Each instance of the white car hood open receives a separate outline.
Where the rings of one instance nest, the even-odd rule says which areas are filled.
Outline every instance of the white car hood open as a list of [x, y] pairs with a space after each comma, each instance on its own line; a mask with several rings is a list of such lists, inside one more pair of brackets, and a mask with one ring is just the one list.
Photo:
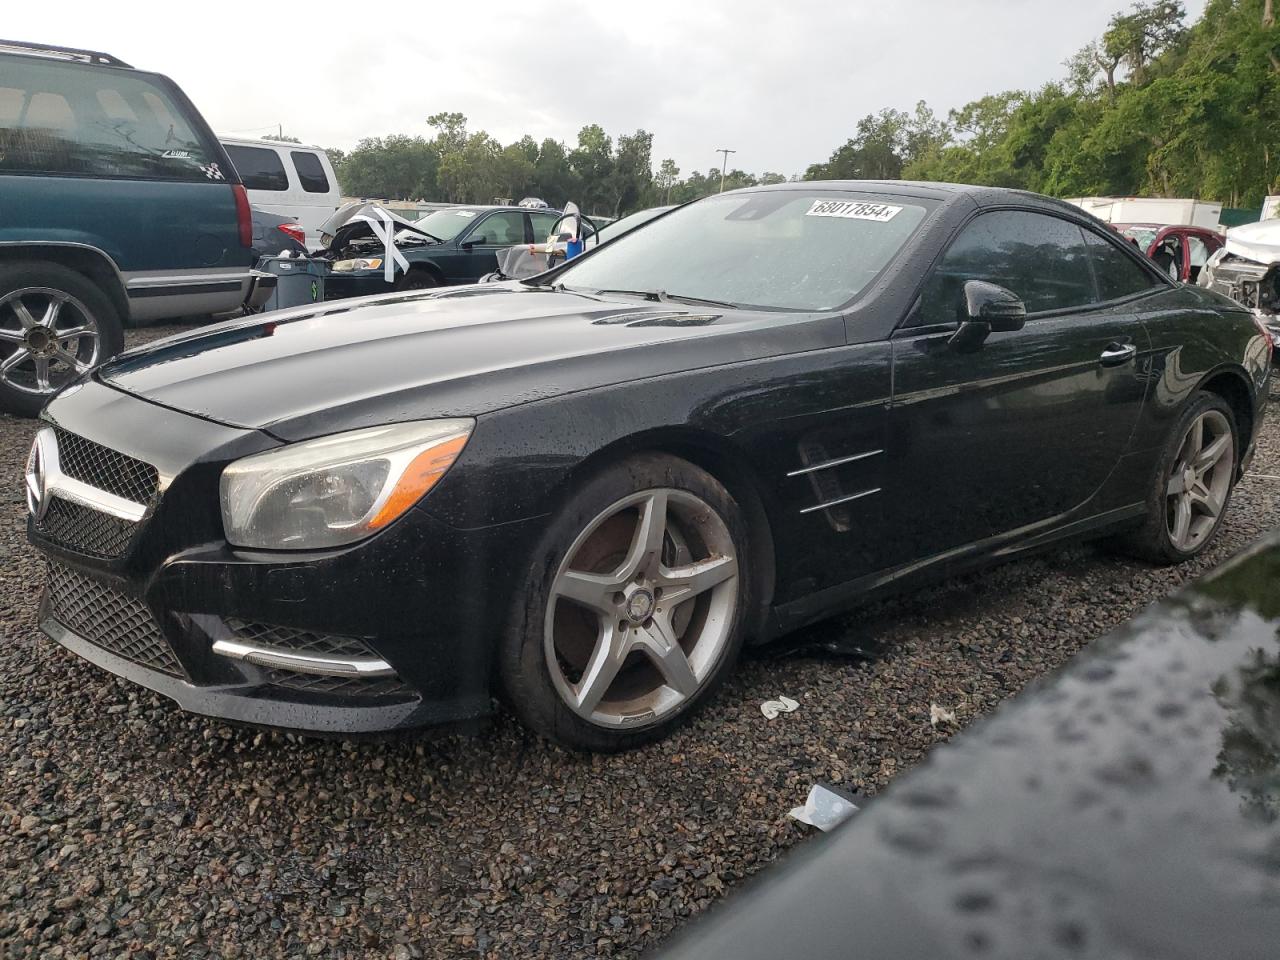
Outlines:
[[1225, 245], [1227, 253], [1265, 264], [1280, 263], [1280, 218], [1230, 228], [1227, 232]]

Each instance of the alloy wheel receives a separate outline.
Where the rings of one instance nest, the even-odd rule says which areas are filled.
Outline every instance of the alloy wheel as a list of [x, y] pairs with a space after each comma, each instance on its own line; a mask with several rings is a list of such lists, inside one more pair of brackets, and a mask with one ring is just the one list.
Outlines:
[[731, 639], [739, 585], [737, 552], [726, 521], [704, 501], [688, 491], [666, 488], [646, 490], [618, 501], [596, 516], [575, 540], [553, 579], [544, 628], [544, 655], [554, 686], [566, 705], [579, 716], [602, 727], [617, 728], [654, 722], [685, 704], [710, 679]]
[[99, 360], [100, 340], [97, 320], [82, 302], [64, 291], [47, 287], [27, 287], [12, 291], [0, 299], [0, 382], [14, 389], [31, 394], [50, 394], [90, 368]]
[[1229, 422], [1222, 412], [1210, 409], [1198, 416], [1188, 428], [1171, 469], [1167, 485], [1167, 529], [1173, 546], [1181, 552], [1193, 552], [1212, 534], [1224, 509], [1230, 490], [1235, 463], [1234, 440]]

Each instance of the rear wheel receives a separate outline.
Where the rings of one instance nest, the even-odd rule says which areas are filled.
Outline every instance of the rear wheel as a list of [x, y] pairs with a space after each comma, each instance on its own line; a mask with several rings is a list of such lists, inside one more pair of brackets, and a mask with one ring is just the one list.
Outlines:
[[500, 664], [503, 693], [520, 719], [538, 732], [570, 748], [612, 752], [662, 738], [708, 697], [733, 667], [742, 646], [743, 617], [748, 591], [746, 537], [739, 509], [724, 487], [702, 469], [673, 457], [652, 455], [617, 464], [586, 483], [553, 521], [534, 561], [504, 643]]
[[23, 261], [0, 266], [0, 409], [23, 416], [35, 416], [56, 391], [98, 363], [119, 352], [123, 345], [123, 334], [118, 313], [108, 297], [86, 277], [58, 264]]
[[1133, 534], [1127, 545], [1134, 554], [1157, 563], [1172, 564], [1193, 558], [1208, 546], [1222, 523], [1234, 484], [1239, 447], [1234, 417], [1229, 405], [1216, 394], [1200, 392], [1188, 405], [1166, 445], [1148, 502], [1148, 515], [1144, 526]]

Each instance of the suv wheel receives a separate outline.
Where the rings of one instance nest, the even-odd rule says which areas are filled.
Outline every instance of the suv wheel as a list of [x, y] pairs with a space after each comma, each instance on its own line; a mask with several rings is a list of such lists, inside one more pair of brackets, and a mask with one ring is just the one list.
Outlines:
[[54, 393], [98, 363], [119, 352], [124, 342], [119, 315], [107, 295], [85, 276], [58, 264], [21, 260], [0, 266], [0, 409], [22, 416], [34, 417]]

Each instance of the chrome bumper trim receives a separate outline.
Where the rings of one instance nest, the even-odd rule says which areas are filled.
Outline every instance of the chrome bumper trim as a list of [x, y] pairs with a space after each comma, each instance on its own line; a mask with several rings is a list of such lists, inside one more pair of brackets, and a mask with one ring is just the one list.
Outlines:
[[212, 649], [214, 653], [257, 666], [327, 676], [355, 677], [368, 679], [395, 676], [394, 671], [390, 664], [383, 660], [375, 658], [334, 658], [306, 655], [274, 648], [257, 646], [227, 639], [221, 639], [214, 642]]

